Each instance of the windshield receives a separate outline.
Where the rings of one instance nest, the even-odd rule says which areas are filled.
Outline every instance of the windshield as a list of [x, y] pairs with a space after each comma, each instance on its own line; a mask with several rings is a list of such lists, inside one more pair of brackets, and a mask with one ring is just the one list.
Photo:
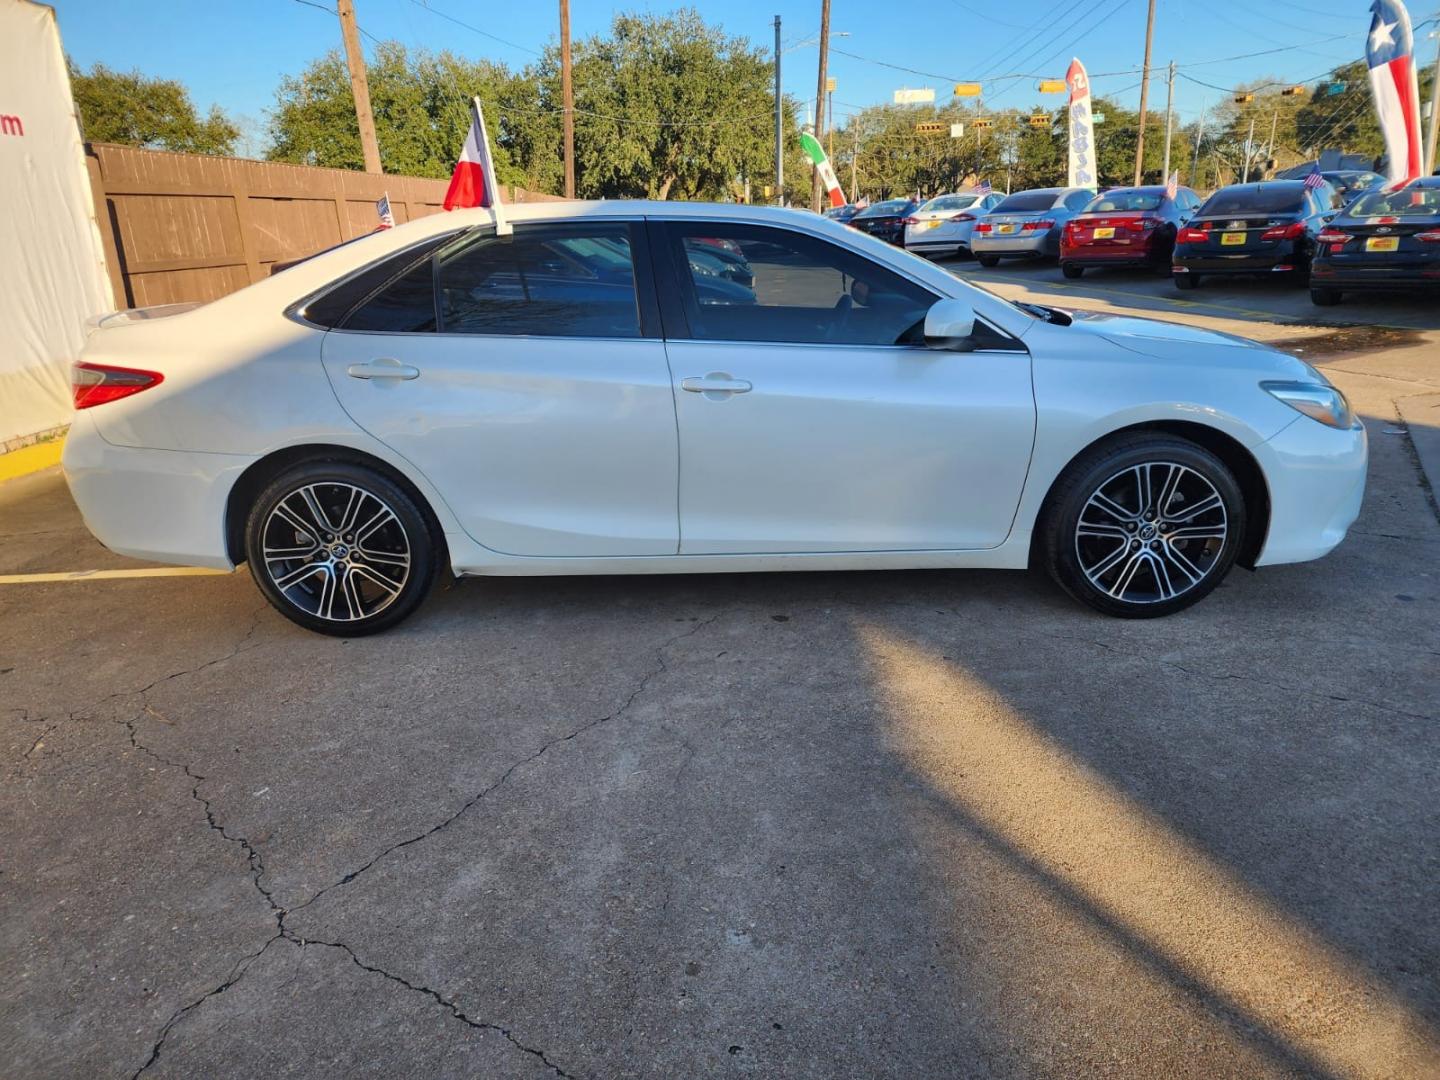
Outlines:
[[1155, 210], [1160, 207], [1164, 197], [1162, 193], [1131, 189], [1119, 189], [1103, 193], [1091, 201], [1085, 208], [1084, 213], [1147, 211]]
[[946, 212], [963, 210], [974, 205], [980, 196], [972, 195], [946, 195], [934, 198], [923, 204], [920, 208], [920, 212]]
[[908, 200], [889, 200], [875, 204], [855, 216], [866, 218], [870, 217], [893, 216], [905, 211], [910, 204]]
[[1202, 216], [1222, 214], [1271, 214], [1298, 213], [1301, 209], [1304, 187], [1287, 185], [1222, 190], [1211, 196], [1198, 212]]
[[1009, 196], [996, 207], [993, 213], [1000, 213], [1047, 210], [1053, 206], [1057, 197], [1057, 193], [1053, 191], [1032, 191], [1019, 193]]
[[1375, 192], [1360, 196], [1346, 212], [1346, 216], [1354, 217], [1396, 216], [1401, 217], [1426, 217], [1440, 215], [1440, 187], [1412, 187], [1398, 192]]
[[1383, 179], [1380, 175], [1372, 172], [1337, 172], [1321, 174], [1333, 184], [1344, 187], [1351, 191], [1357, 192], [1370, 188]]

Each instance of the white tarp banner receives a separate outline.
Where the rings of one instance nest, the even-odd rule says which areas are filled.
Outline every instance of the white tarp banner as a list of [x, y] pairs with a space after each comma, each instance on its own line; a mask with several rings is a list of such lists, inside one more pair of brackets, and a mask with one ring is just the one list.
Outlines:
[[1067, 72], [1066, 82], [1069, 93], [1068, 115], [1069, 123], [1069, 143], [1067, 185], [1071, 187], [1095, 187], [1097, 170], [1091, 107], [1091, 92], [1085, 67], [1078, 58], [1074, 58]]
[[25, 0], [0, 0], [0, 213], [0, 449], [12, 438], [46, 431], [67, 423], [72, 410], [68, 367], [83, 345], [85, 319], [115, 307], [103, 263], [103, 247], [96, 224], [84, 154], [55, 16], [50, 8]]

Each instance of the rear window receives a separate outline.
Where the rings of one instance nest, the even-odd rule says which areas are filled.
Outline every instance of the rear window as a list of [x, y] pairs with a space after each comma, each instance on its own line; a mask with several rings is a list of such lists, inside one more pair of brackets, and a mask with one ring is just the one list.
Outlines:
[[1346, 216], [1355, 217], [1388, 216], [1407, 217], [1424, 217], [1440, 215], [1440, 187], [1413, 187], [1393, 193], [1375, 192], [1360, 196], [1346, 212]]
[[1276, 186], [1219, 191], [1210, 197], [1199, 211], [1202, 216], [1222, 214], [1243, 214], [1247, 213], [1270, 214], [1297, 213], [1301, 211], [1305, 189], [1302, 185], [1280, 187]]
[[857, 214], [856, 217], [870, 217], [893, 216], [903, 211], [910, 205], [908, 200], [890, 200], [875, 204]]
[[1034, 191], [1019, 193], [1009, 196], [997, 206], [993, 212], [998, 213], [1034, 211], [1050, 209], [1056, 201], [1057, 193], [1052, 191]]
[[979, 197], [975, 195], [946, 195], [929, 200], [920, 207], [920, 212], [943, 212], [964, 210], [974, 205]]
[[1120, 189], [1103, 193], [1092, 200], [1085, 208], [1084, 213], [1146, 211], [1157, 210], [1163, 201], [1163, 194], [1152, 192]]

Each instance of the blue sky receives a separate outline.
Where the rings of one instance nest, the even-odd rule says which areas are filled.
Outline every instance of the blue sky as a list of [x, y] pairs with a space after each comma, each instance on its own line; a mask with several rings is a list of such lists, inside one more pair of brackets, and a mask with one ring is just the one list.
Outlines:
[[[832, 30], [851, 35], [832, 42], [831, 73], [838, 81], [836, 113], [889, 100], [897, 87], [933, 87], [942, 102], [957, 79], [985, 81], [987, 104], [1024, 106], [1060, 100], [1037, 95], [1032, 78], [992, 79], [1011, 74], [1061, 76], [1072, 53], [1085, 61], [1098, 93], [1114, 93], [1133, 106], [1138, 100], [1146, 0], [915, 0], [898, 7], [854, 0], [832, 0]], [[278, 80], [339, 43], [339, 28], [331, 0], [213, 0], [54, 0], [66, 49], [83, 66], [96, 62], [184, 81], [202, 110], [214, 102], [240, 120], [255, 151]], [[1263, 76], [1302, 82], [1361, 54], [1370, 14], [1364, 0], [1215, 0], [1204, 4], [1157, 0], [1152, 108], [1164, 109], [1164, 65], [1173, 58], [1185, 77], [1177, 79], [1176, 107], [1187, 121], [1226, 95], [1191, 79], [1222, 87]], [[483, 4], [468, 0], [355, 0], [359, 24], [373, 37], [522, 66], [557, 35], [558, 4]], [[701, 0], [696, 5], [706, 19], [767, 48], [773, 43], [773, 15], [780, 14], [787, 51], [782, 66], [786, 91], [813, 100], [818, 50], [800, 43], [818, 34], [819, 3], [788, 0]], [[580, 37], [605, 29], [614, 7], [572, 0], [573, 35]], [[626, 9], [664, 13], [676, 4], [641, 0]], [[1419, 31], [1416, 52], [1428, 62], [1435, 46]], [[489, 38], [437, 15], [438, 11], [495, 35]], [[1269, 54], [1229, 61], [1220, 58], [1262, 52]], [[1429, 13], [1416, 6], [1411, 13], [1417, 23]]]

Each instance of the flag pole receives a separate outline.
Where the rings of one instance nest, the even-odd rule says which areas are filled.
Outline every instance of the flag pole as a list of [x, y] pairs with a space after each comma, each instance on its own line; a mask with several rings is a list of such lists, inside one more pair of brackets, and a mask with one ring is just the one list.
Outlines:
[[481, 151], [485, 159], [483, 174], [491, 209], [494, 216], [497, 237], [513, 234], [513, 227], [506, 217], [495, 172], [494, 161], [479, 97], [475, 95], [472, 99], [472, 119], [480, 138]]

